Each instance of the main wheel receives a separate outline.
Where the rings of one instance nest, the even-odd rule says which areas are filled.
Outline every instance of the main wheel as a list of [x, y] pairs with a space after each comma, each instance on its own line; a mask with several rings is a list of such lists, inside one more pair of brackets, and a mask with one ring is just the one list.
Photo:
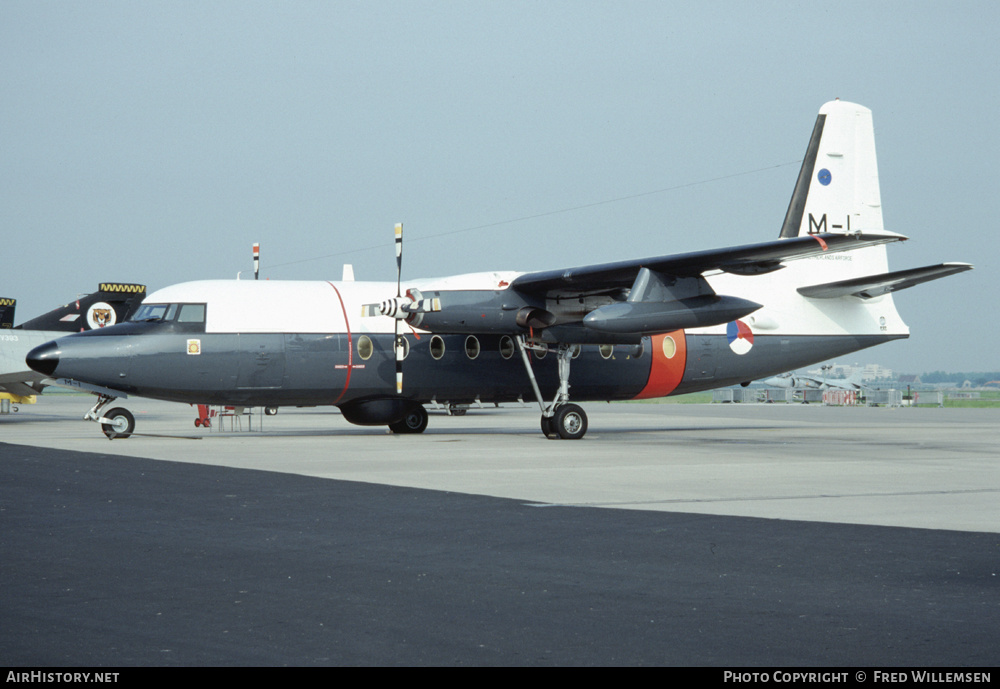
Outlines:
[[422, 433], [426, 429], [428, 422], [428, 413], [422, 405], [417, 404], [409, 409], [400, 421], [389, 424], [389, 428], [393, 433], [404, 434]]
[[554, 417], [548, 417], [543, 415], [541, 418], [541, 429], [546, 438], [551, 439], [557, 439], [560, 437], [554, 426]]
[[556, 409], [551, 422], [558, 436], [563, 439], [580, 439], [586, 434], [588, 423], [586, 414], [580, 406], [573, 404], [564, 404]]
[[104, 415], [111, 422], [102, 424], [102, 429], [105, 435], [111, 440], [118, 438], [127, 438], [133, 433], [135, 426], [135, 420], [133, 415], [125, 408], [114, 408]]

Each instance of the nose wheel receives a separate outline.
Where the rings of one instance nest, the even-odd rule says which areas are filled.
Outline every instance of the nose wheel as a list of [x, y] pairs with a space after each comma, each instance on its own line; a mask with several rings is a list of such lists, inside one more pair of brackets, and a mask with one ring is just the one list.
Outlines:
[[133, 414], [124, 408], [114, 408], [103, 417], [108, 421], [101, 424], [104, 433], [110, 441], [117, 438], [127, 438], [131, 436], [135, 428], [135, 420]]

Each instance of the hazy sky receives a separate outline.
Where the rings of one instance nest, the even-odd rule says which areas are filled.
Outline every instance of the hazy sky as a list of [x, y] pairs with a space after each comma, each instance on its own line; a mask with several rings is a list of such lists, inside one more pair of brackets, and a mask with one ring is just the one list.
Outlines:
[[19, 323], [112, 280], [145, 283], [151, 290], [185, 280], [252, 275], [251, 243], [261, 242], [262, 276], [285, 279], [340, 279], [343, 262], [352, 262], [358, 279], [394, 279], [392, 224], [405, 222], [404, 278], [486, 270], [543, 270], [776, 239], [818, 108], [836, 96], [873, 109], [886, 228], [912, 237], [889, 251], [893, 269], [947, 261], [972, 261], [977, 270], [899, 293], [895, 298], [912, 336], [838, 361], [881, 364], [904, 372], [1000, 369], [994, 348], [1000, 329], [990, 313], [1000, 301], [995, 213], [1000, 97], [1000, 5], [994, 2], [548, 2], [423, 2], [412, 0], [385, 2], [53, 2], [0, 0], [0, 217], [4, 257], [0, 296], [17, 297]]

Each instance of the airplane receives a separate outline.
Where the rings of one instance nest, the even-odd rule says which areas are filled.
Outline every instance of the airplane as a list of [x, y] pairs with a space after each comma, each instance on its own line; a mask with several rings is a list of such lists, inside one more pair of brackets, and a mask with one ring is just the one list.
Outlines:
[[396, 227], [396, 282], [199, 280], [152, 292], [128, 323], [59, 339], [32, 350], [26, 360], [34, 371], [96, 394], [99, 399], [85, 417], [99, 423], [108, 439], [125, 438], [134, 433], [135, 419], [123, 406], [103, 411], [112, 400], [133, 395], [177, 402], [264, 407], [334, 405], [354, 425], [386, 425], [394, 433], [421, 433], [429, 424], [426, 406], [537, 400], [541, 413], [541, 430], [547, 438], [580, 439], [590, 424], [580, 402], [660, 397], [746, 383], [910, 335], [893, 302], [892, 292], [973, 268], [968, 263], [947, 263], [900, 271], [888, 270], [887, 245], [908, 237], [884, 230], [871, 110], [839, 99], [821, 106], [778, 238], [762, 243], [540, 272], [488, 272], [401, 282], [402, 225]]
[[16, 299], [0, 299], [0, 364], [0, 398], [20, 404], [33, 403], [35, 395], [40, 394], [49, 383], [46, 377], [31, 369], [25, 363], [25, 356], [35, 347], [70, 333], [87, 331], [110, 326], [126, 321], [141, 303], [146, 291], [145, 285], [107, 282], [99, 284], [95, 291], [12, 328]]
[[846, 379], [839, 379], [817, 378], [786, 373], [765, 379], [763, 383], [771, 387], [782, 388], [788, 388], [796, 390], [813, 389], [821, 390], [832, 389], [852, 390], [857, 391], [865, 388], [859, 374], [855, 374]]

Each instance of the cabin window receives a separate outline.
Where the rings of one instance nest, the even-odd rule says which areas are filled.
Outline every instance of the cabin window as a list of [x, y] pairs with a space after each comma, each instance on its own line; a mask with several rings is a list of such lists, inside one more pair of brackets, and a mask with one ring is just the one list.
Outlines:
[[430, 345], [430, 351], [431, 355], [435, 360], [439, 360], [444, 356], [445, 350], [445, 342], [440, 336], [435, 335], [431, 338]]
[[475, 360], [479, 355], [481, 350], [479, 340], [474, 336], [468, 336], [465, 341], [465, 350], [467, 355], [470, 360]]
[[373, 355], [373, 344], [370, 338], [363, 334], [358, 340], [358, 345], [357, 345], [359, 357], [363, 360], [367, 360]]
[[602, 358], [606, 360], [611, 358], [613, 354], [614, 349], [614, 345], [610, 344], [603, 344], [599, 346], [599, 350]]
[[510, 359], [513, 355], [515, 351], [514, 343], [511, 337], [504, 335], [500, 340], [499, 346], [501, 355], [503, 359]]
[[677, 351], [676, 343], [671, 336], [665, 336], [662, 343], [662, 349], [664, 354], [667, 359], [672, 359], [675, 355]]

